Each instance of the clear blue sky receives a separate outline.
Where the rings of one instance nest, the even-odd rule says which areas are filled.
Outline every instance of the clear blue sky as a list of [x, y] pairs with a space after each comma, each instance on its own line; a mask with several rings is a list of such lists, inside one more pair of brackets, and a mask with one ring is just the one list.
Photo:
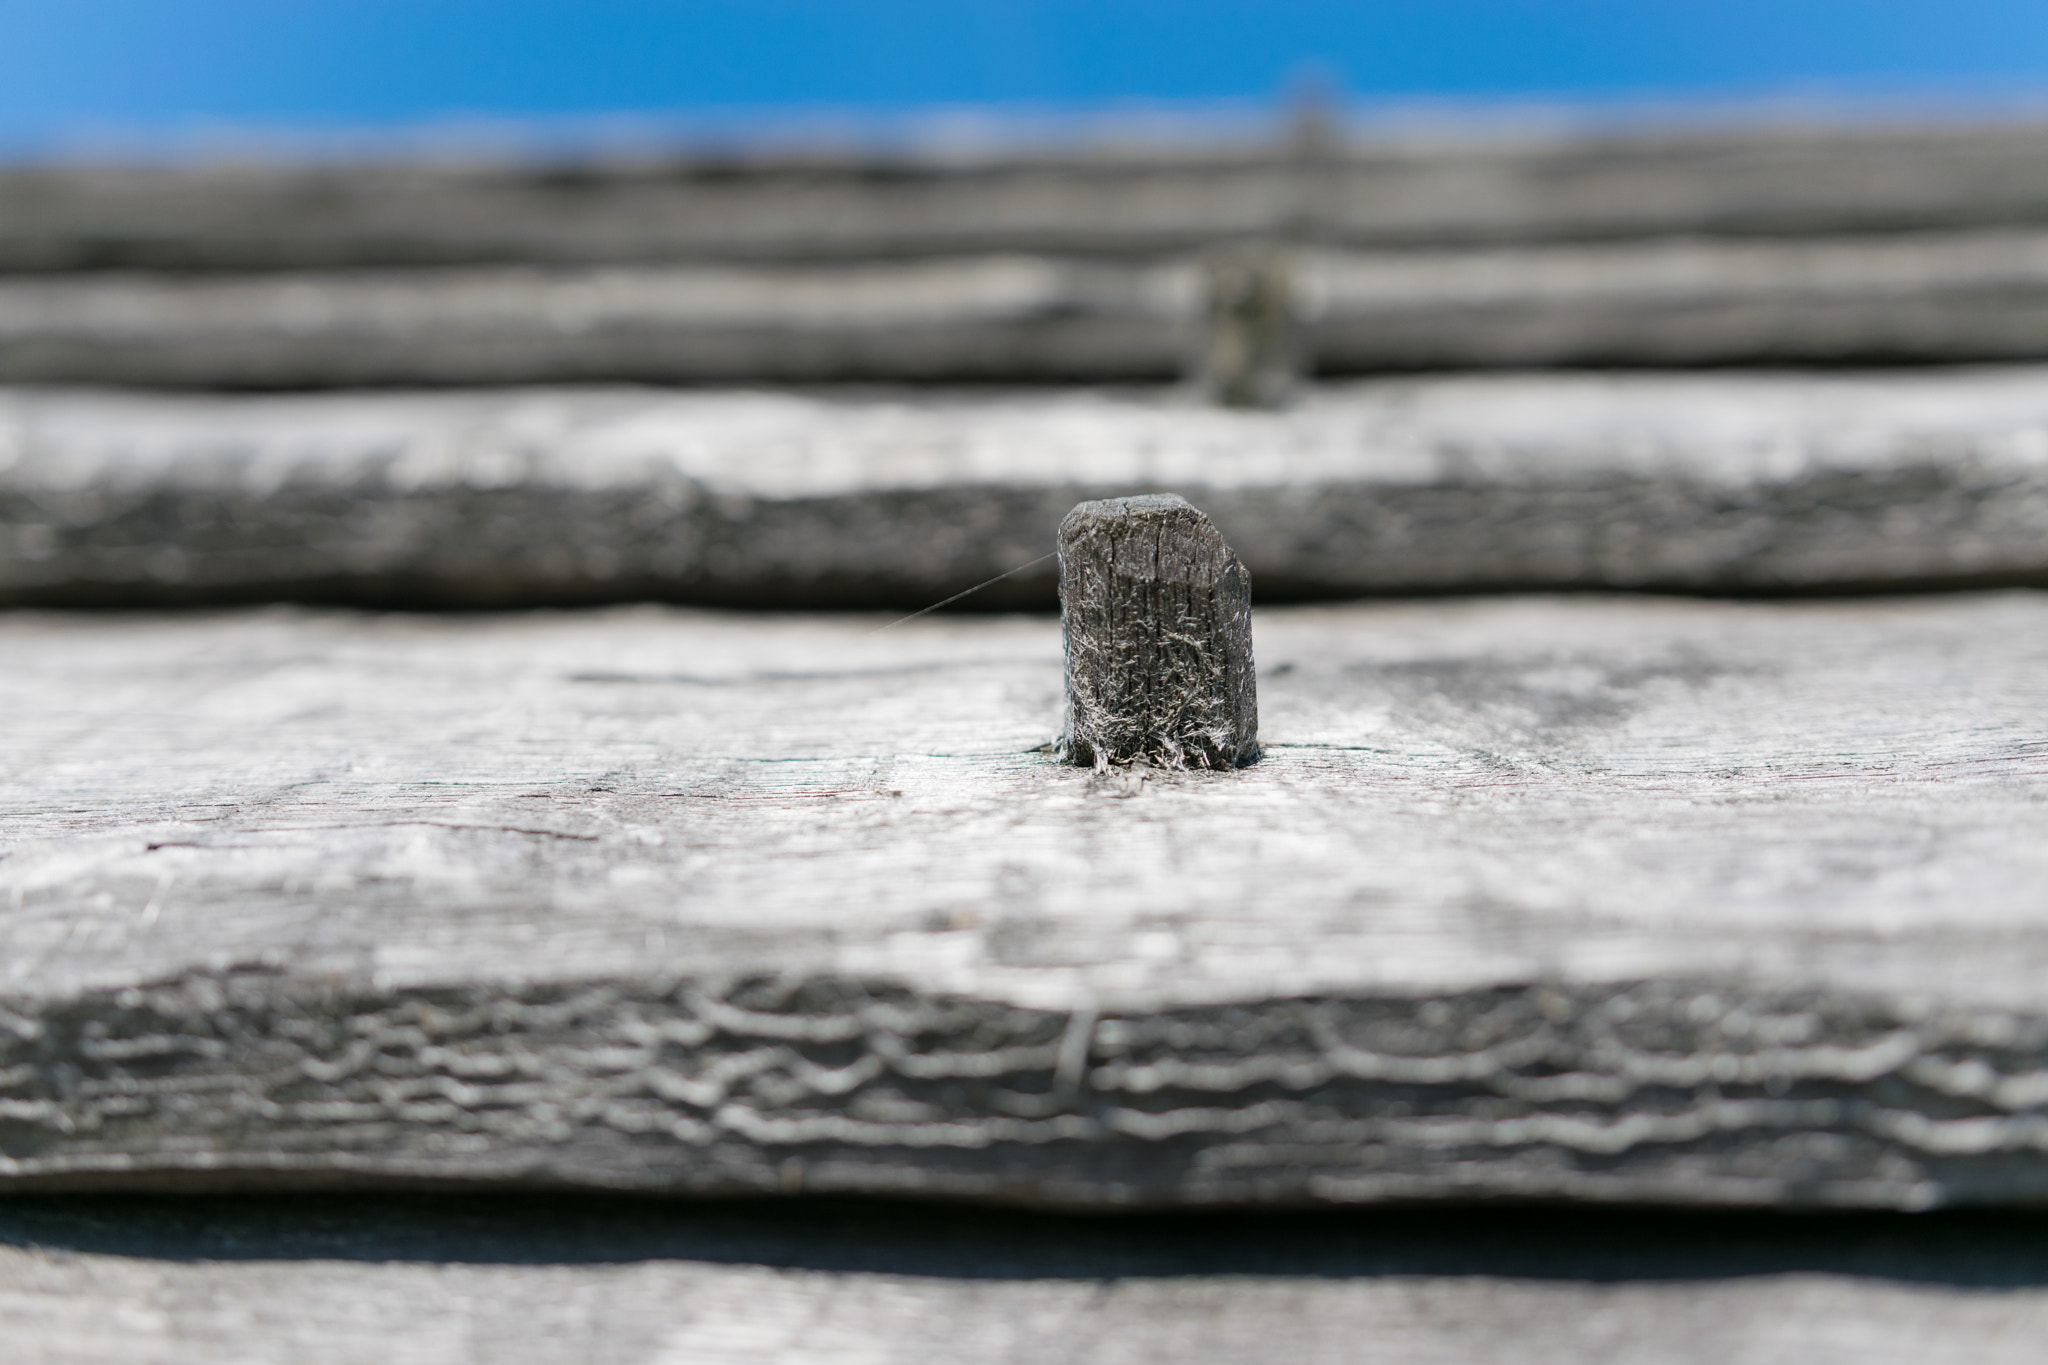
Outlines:
[[311, 0], [0, 0], [0, 144], [35, 147], [93, 135], [172, 135], [205, 127], [282, 130], [377, 128], [479, 119], [554, 120], [621, 114], [707, 115], [730, 122], [818, 110], [881, 118], [934, 107], [1091, 111], [1139, 103], [1212, 104], [1272, 101], [1307, 69], [1361, 102], [1670, 99], [1919, 95], [1992, 101], [2048, 92], [2048, 0], [1279, 0]]

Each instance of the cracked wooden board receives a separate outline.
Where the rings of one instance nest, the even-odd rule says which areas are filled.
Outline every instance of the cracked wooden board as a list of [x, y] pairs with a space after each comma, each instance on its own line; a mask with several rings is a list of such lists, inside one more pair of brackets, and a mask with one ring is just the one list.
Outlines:
[[1823, 606], [1567, 598], [1258, 611], [1263, 762], [1239, 773], [1084, 772], [1053, 761], [1062, 678], [1057, 623], [1040, 618], [908, 623], [642, 610], [461, 620], [276, 611], [172, 618], [13, 615], [0, 624], [6, 856], [0, 859], [0, 1104], [7, 1186], [511, 1182], [668, 1191], [870, 1191], [1098, 1207], [1494, 1196], [1890, 1206], [2038, 1200], [2048, 1194], [2042, 877], [2048, 870], [2048, 600], [2020, 593]]
[[[1156, 381], [1184, 373], [1201, 346], [1202, 263], [1190, 255], [1117, 262], [1048, 255], [1009, 254], [818, 266], [663, 264], [569, 267], [482, 265], [432, 269], [177, 275], [119, 272], [0, 277], [0, 381], [278, 389], [372, 385], [635, 381], [709, 383]], [[1308, 363], [1323, 374], [1466, 367], [2012, 361], [2048, 355], [2048, 232], [2020, 225], [1959, 230], [1784, 239], [1685, 239], [1352, 251], [1306, 246], [1291, 253]]]
[[[0, 389], [0, 600], [12, 604], [165, 604], [286, 597], [411, 605], [511, 605], [659, 598], [726, 604], [919, 607], [1045, 555], [1061, 518], [1079, 500], [1151, 490], [1181, 492], [1211, 516], [1250, 568], [1263, 598], [1547, 586], [1753, 593], [2040, 581], [2048, 571], [2048, 369], [2022, 368], [1861, 375], [1537, 375], [1443, 378], [1319, 386], [1286, 413], [1217, 412], [1174, 390], [797, 393], [550, 389], [458, 394], [392, 393], [258, 398]], [[981, 604], [1050, 607], [1054, 580], [1049, 563], [987, 590]]]
[[1914, 1365], [1932, 1359], [2032, 1363], [2048, 1309], [2036, 1219], [1698, 1218], [1437, 1209], [1316, 1219], [1029, 1220], [1001, 1214], [799, 1202], [777, 1208], [364, 1196], [341, 1199], [9, 1200], [0, 1213], [0, 1318], [7, 1322], [10, 1365], [122, 1365], [202, 1359], [288, 1359], [315, 1365], [501, 1365], [573, 1357], [636, 1365], [784, 1361], [1199, 1363], [1354, 1362], [1362, 1340], [1393, 1365], [1624, 1360], [1662, 1365], [1797, 1361], [1826, 1365]]

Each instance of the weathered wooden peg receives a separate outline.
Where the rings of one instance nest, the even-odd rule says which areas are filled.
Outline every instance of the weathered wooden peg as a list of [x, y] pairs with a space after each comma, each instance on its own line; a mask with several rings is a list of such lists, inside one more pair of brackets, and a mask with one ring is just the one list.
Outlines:
[[1209, 255], [1203, 263], [1204, 327], [1198, 364], [1202, 384], [1214, 402], [1226, 407], [1275, 408], [1285, 404], [1295, 389], [1303, 366], [1301, 330], [1291, 260], [1278, 248], [1255, 244], [1223, 249]]
[[1146, 495], [1080, 503], [1063, 519], [1058, 536], [1061, 608], [1066, 660], [1066, 728], [1058, 752], [1067, 762], [1099, 769], [1140, 759], [1170, 767], [1233, 768], [1253, 763], [1259, 757], [1248, 573], [1205, 515], [1177, 495]]

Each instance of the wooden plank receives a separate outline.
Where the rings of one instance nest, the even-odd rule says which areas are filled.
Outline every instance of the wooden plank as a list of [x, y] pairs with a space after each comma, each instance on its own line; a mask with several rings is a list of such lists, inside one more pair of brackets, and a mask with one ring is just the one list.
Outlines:
[[2035, 1220], [1715, 1219], [1455, 1212], [1328, 1219], [1025, 1220], [980, 1210], [952, 1214], [881, 1205], [770, 1209], [354, 1196], [346, 1200], [10, 1201], [0, 1211], [0, 1307], [13, 1365], [124, 1365], [172, 1360], [288, 1359], [314, 1365], [518, 1365], [573, 1356], [631, 1365], [749, 1365], [765, 1361], [1189, 1362], [1206, 1365], [1357, 1361], [1361, 1341], [1389, 1365], [1566, 1365], [1599, 1358], [1663, 1365], [1795, 1360], [1822, 1365], [1904, 1365], [1931, 1360], [2031, 1363], [2048, 1306]]
[[[715, 603], [918, 608], [1046, 555], [1061, 517], [1080, 500], [1148, 491], [1179, 491], [1210, 515], [1250, 569], [1260, 598], [1521, 586], [1763, 593], [2043, 581], [2048, 558], [2048, 370], [2016, 369], [1863, 375], [1493, 376], [1319, 386], [1283, 413], [1218, 412], [1177, 391], [790, 394], [584, 390], [241, 397], [0, 390], [0, 601], [12, 603], [182, 603], [288, 597], [410, 605], [507, 605], [658, 598]], [[974, 604], [1052, 606], [1050, 564], [988, 588]]]
[[1221, 239], [1262, 236], [1393, 247], [1700, 235], [1792, 235], [2008, 225], [2048, 219], [2048, 133], [2038, 121], [1894, 123], [1883, 125], [1532, 129], [1526, 122], [1505, 138], [1477, 131], [1260, 144], [783, 157], [687, 156], [496, 163], [49, 165], [0, 169], [0, 270], [269, 270], [421, 265], [843, 260], [1010, 251], [1127, 255], [1188, 251]]
[[[1201, 351], [1199, 264], [1184, 256], [1117, 264], [1070, 257], [1010, 255], [825, 266], [656, 265], [577, 268], [505, 267], [187, 276], [116, 273], [0, 278], [0, 381], [256, 388], [618, 380], [712, 382], [1127, 380], [1177, 376]], [[1310, 364], [1326, 373], [1466, 366], [2008, 360], [2048, 355], [2048, 232], [2025, 227], [1784, 240], [1691, 240], [1348, 252], [1304, 249], [1294, 267], [1309, 310], [1301, 332]]]
[[115, 274], [0, 279], [0, 378], [12, 382], [84, 382], [274, 388], [400, 383], [455, 384], [625, 379], [654, 381], [957, 380], [1160, 376], [1180, 369], [1194, 281], [1188, 266], [1145, 264], [1129, 267], [1037, 257], [984, 257], [959, 260], [811, 267], [648, 266], [563, 271], [525, 267], [188, 277]]
[[1769, 240], [1679, 240], [1314, 255], [1302, 265], [1318, 310], [1309, 329], [1315, 365], [1330, 374], [1398, 368], [1612, 364], [1671, 365], [2003, 360], [2041, 356], [2048, 325], [2048, 234], [2020, 228]]
[[1, 863], [0, 1150], [5, 1186], [480, 1181], [671, 1191], [889, 1192], [1098, 1207], [1500, 1195], [1750, 1204], [2025, 1202], [2048, 1196], [2043, 808], [2048, 808], [2048, 598], [2019, 594], [1843, 604], [1744, 605], [1586, 598], [1258, 611], [1263, 760], [1238, 773], [1084, 772], [1053, 758], [1061, 705], [1059, 629], [1044, 617], [911, 623], [642, 610], [458, 619], [271, 611], [166, 618], [13, 615], [0, 621]]

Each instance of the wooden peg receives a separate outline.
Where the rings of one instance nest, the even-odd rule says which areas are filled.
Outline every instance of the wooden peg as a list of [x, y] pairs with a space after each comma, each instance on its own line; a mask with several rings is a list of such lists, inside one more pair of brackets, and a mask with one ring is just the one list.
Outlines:
[[1067, 762], [1099, 769], [1140, 759], [1171, 767], [1232, 768], [1251, 764], [1259, 756], [1248, 573], [1207, 518], [1178, 495], [1146, 495], [1080, 503], [1062, 521], [1058, 537], [1063, 630], [1066, 656], [1066, 729], [1058, 750]]
[[1303, 364], [1301, 331], [1291, 261], [1280, 248], [1254, 244], [1215, 251], [1203, 261], [1204, 326], [1199, 363], [1202, 384], [1214, 402], [1226, 407], [1273, 408], [1284, 405], [1296, 388]]

